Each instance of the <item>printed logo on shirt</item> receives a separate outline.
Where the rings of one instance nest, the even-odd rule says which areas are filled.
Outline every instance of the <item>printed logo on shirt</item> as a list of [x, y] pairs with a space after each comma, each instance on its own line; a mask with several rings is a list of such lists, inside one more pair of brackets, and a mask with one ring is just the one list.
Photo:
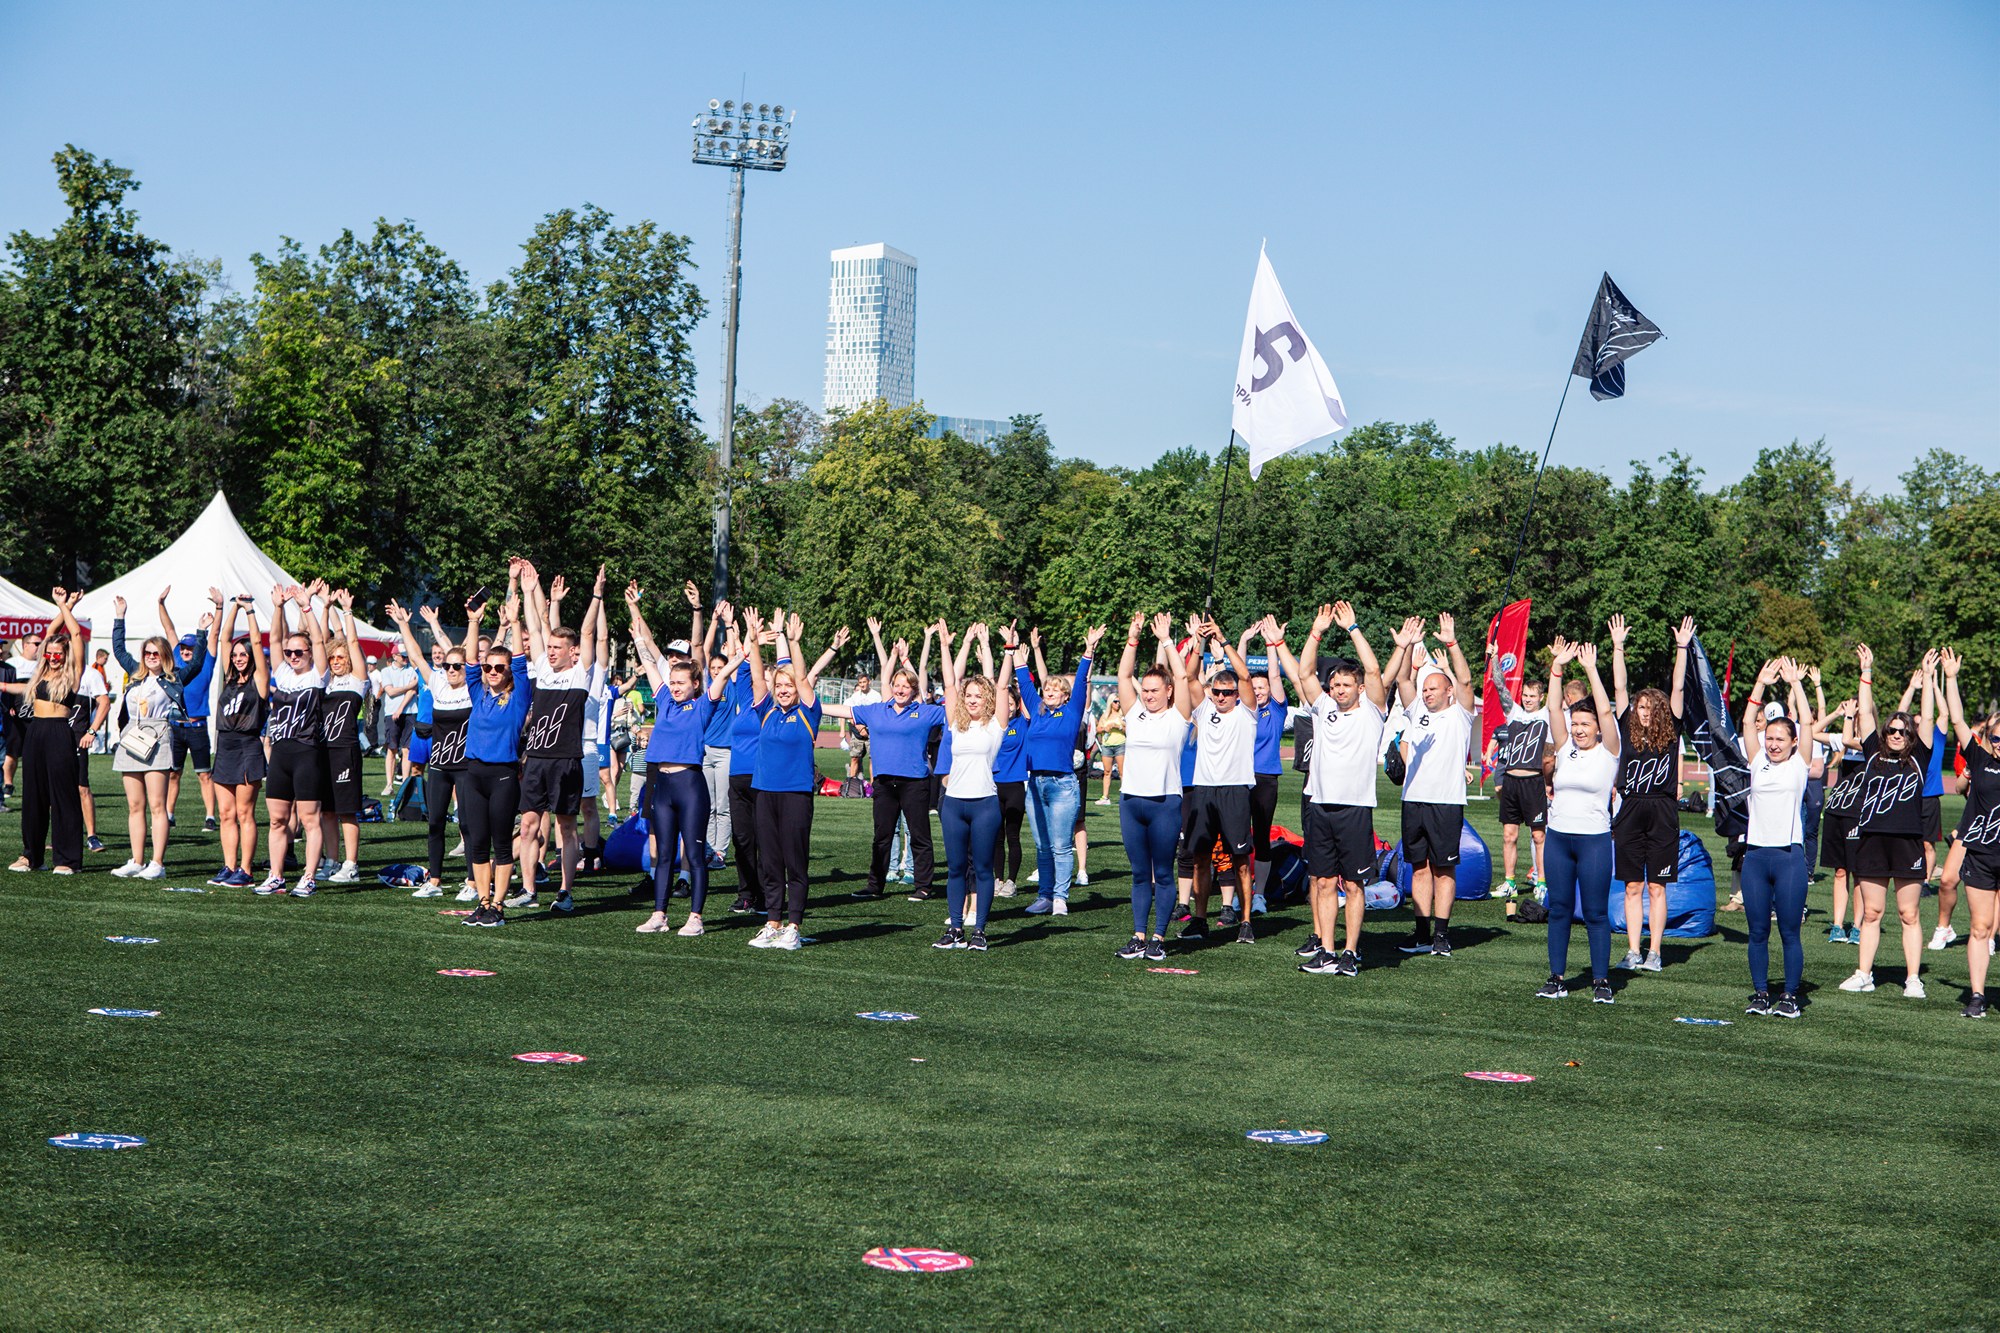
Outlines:
[[569, 701], [565, 700], [553, 707], [529, 726], [524, 739], [525, 748], [530, 751], [544, 750], [553, 747], [559, 739], [569, 707]]
[[1886, 814], [1896, 806], [1917, 796], [1924, 779], [1921, 771], [1869, 775], [1863, 795], [1860, 817], [1864, 823], [1874, 816]]
[[1627, 771], [1625, 786], [1629, 790], [1644, 792], [1664, 787], [1671, 781], [1676, 757], [1672, 752], [1663, 752], [1632, 762]]

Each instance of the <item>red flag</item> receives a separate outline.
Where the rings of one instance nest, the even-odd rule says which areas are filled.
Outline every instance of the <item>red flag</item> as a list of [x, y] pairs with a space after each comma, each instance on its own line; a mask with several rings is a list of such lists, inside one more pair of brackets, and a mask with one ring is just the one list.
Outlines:
[[1733, 638], [1728, 651], [1722, 688], [1722, 695], [1725, 708], [1733, 707], [1730, 701], [1735, 643]]
[[1497, 656], [1489, 657], [1483, 692], [1481, 750], [1482, 755], [1496, 729], [1505, 721], [1508, 704], [1520, 700], [1527, 649], [1527, 628], [1532, 600], [1524, 599], [1509, 604], [1491, 620], [1487, 642], [1497, 647]]

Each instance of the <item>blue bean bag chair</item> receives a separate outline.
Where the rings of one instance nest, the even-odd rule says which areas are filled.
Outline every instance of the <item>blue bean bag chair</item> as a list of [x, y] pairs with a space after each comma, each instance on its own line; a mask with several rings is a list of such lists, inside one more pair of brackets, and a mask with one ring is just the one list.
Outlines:
[[[1676, 881], [1666, 886], [1667, 912], [1665, 935], [1677, 938], [1702, 938], [1716, 934], [1716, 884], [1712, 860], [1700, 837], [1684, 828], [1679, 835], [1678, 872]], [[1607, 912], [1611, 928], [1616, 932], [1627, 929], [1624, 885], [1615, 879], [1614, 871]], [[1641, 892], [1641, 927], [1650, 927], [1648, 900]]]
[[1299, 849], [1286, 842], [1274, 840], [1266, 884], [1266, 901], [1274, 904], [1306, 899], [1308, 895], [1308, 881], [1304, 859]]
[[[1492, 861], [1488, 847], [1468, 820], [1463, 824], [1460, 845], [1460, 862], [1457, 868], [1455, 899], [1461, 901], [1488, 899], [1492, 884]], [[1402, 856], [1402, 846], [1400, 841], [1390, 855], [1381, 876], [1394, 884], [1406, 899], [1411, 890], [1412, 872]]]
[[603, 862], [608, 869], [652, 874], [651, 840], [649, 823], [643, 815], [633, 814], [623, 821], [604, 839]]

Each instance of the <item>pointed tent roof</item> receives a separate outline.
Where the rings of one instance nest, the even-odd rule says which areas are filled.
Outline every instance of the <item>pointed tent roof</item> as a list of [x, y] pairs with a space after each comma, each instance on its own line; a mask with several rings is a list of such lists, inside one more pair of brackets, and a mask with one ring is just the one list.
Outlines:
[[[153, 558], [86, 594], [77, 607], [78, 619], [98, 634], [107, 634], [115, 616], [113, 599], [122, 595], [128, 603], [127, 634], [132, 640], [163, 631], [154, 610], [162, 587], [172, 588], [166, 606], [180, 633], [194, 632], [202, 615], [213, 607], [207, 592], [213, 586], [229, 597], [243, 592], [253, 596], [260, 627], [268, 630], [272, 623], [271, 587], [301, 583], [262, 551], [242, 528], [221, 490], [183, 535]], [[401, 638], [397, 631], [384, 632], [357, 618], [357, 632], [366, 651], [380, 652]]]

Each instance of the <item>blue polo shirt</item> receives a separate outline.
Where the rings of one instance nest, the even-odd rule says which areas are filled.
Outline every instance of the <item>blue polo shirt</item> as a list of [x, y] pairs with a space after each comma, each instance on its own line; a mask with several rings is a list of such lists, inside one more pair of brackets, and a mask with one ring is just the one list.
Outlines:
[[1060, 708], [1047, 708], [1026, 666], [1016, 667], [1016, 680], [1025, 708], [1031, 718], [1026, 745], [1028, 764], [1032, 773], [1073, 774], [1075, 770], [1074, 754], [1082, 716], [1087, 704], [1087, 690], [1091, 658], [1086, 656], [1080, 660], [1069, 697]]
[[1030, 720], [1018, 711], [1010, 717], [994, 759], [993, 774], [995, 783], [1025, 782], [1029, 775], [1026, 747], [1026, 743]]
[[1941, 797], [1945, 790], [1943, 775], [1944, 753], [1948, 739], [1947, 734], [1941, 727], [1934, 731], [1931, 747], [1930, 757], [1921, 794], [1924, 797]]
[[1280, 745], [1288, 725], [1289, 707], [1274, 695], [1268, 702], [1255, 708], [1256, 724], [1253, 758], [1254, 773], [1261, 775], [1279, 775], [1283, 772]]
[[656, 696], [657, 713], [644, 758], [646, 763], [702, 764], [705, 734], [714, 716], [722, 712], [704, 691], [684, 702], [676, 702], [670, 694], [662, 693]]
[[914, 701], [907, 705], [898, 705], [890, 701], [863, 705], [853, 709], [853, 720], [867, 727], [875, 775], [881, 777], [923, 778], [931, 773], [926, 753], [930, 731], [944, 725], [947, 716], [942, 706]]
[[482, 676], [472, 670], [467, 672], [467, 690], [471, 703], [465, 752], [467, 760], [498, 764], [510, 764], [518, 761], [521, 755], [522, 730], [533, 694], [529, 681], [526, 657], [518, 655], [511, 658], [513, 686], [504, 704], [487, 690]]
[[812, 793], [818, 784], [814, 759], [815, 741], [823, 710], [816, 696], [796, 704], [788, 709], [780, 708], [769, 694], [752, 712], [761, 727], [751, 784], [754, 791]]

